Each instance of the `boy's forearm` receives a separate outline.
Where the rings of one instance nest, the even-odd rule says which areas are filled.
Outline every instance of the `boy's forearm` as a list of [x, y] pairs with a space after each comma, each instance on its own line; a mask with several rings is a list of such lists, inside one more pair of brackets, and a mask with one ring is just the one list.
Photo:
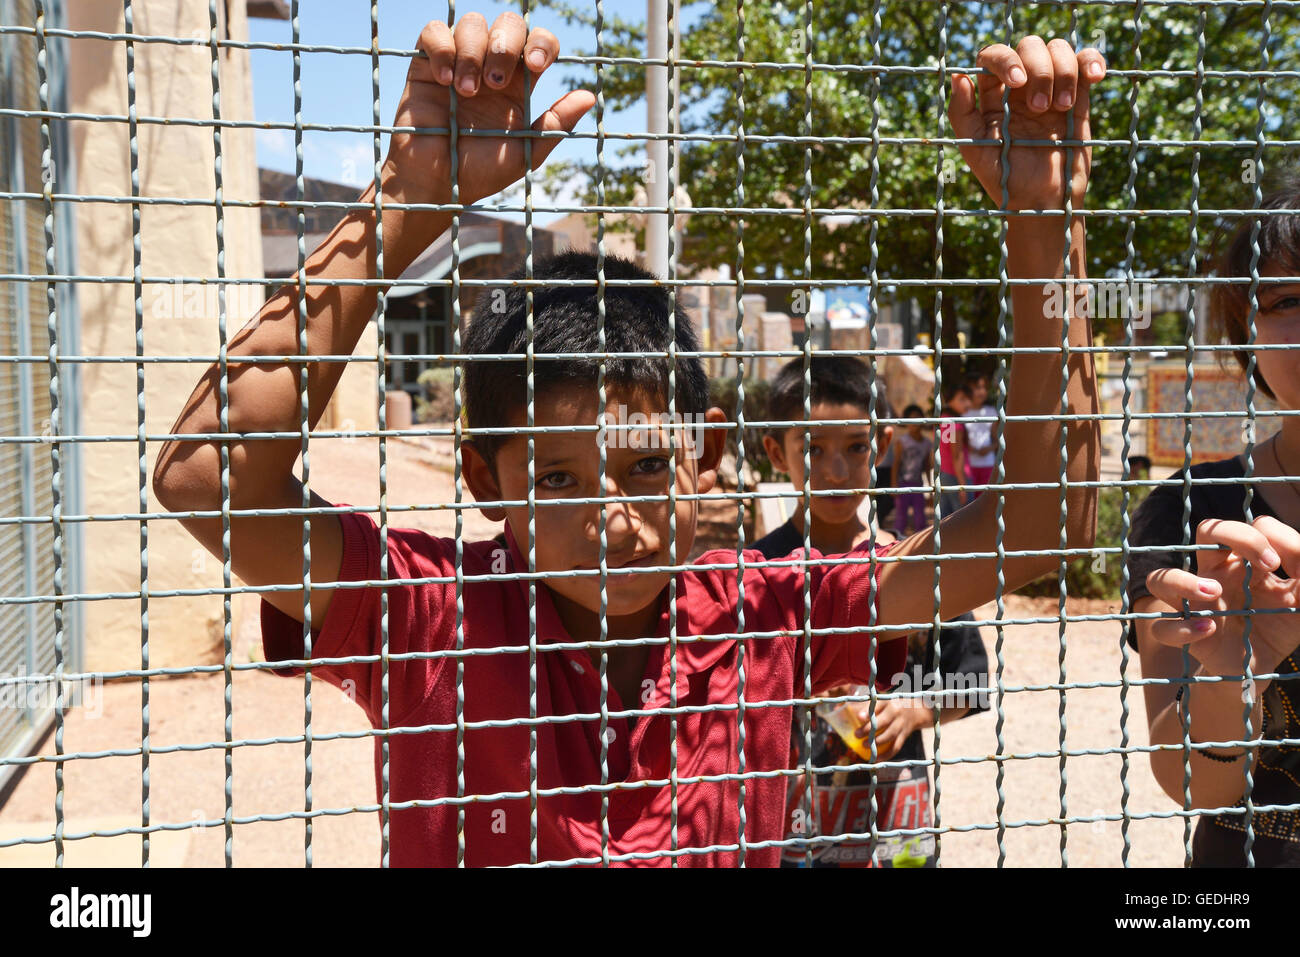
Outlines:
[[[1074, 284], [1063, 284], [1065, 255], [1064, 223], [1059, 217], [1013, 217], [1008, 232], [1008, 273], [1011, 278], [1043, 278], [1044, 284], [1013, 285], [1014, 345], [1019, 348], [1045, 347], [1060, 350], [1063, 320], [1060, 313], [1078, 300]], [[1095, 419], [1065, 423], [1055, 420], [1006, 423], [1005, 482], [1055, 484], [1060, 480], [1058, 450], [1061, 428], [1066, 428], [1066, 479], [1071, 482], [1096, 481], [1099, 473], [1099, 423]], [[1007, 416], [1060, 414], [1061, 352], [1016, 353], [1010, 363]], [[1058, 488], [1007, 490], [1006, 548], [1057, 548]], [[1070, 352], [1066, 410], [1072, 414], [1095, 414], [1098, 410], [1094, 363], [1090, 352]], [[1068, 488], [1067, 493], [1067, 542], [1077, 548], [1091, 545], [1095, 527], [1097, 488]], [[1076, 218], [1070, 231], [1069, 256], [1071, 279], [1083, 279], [1086, 274], [1085, 232], [1082, 219]], [[1091, 346], [1090, 317], [1071, 311], [1068, 340], [1071, 347]], [[1045, 540], [1043, 530], [1051, 530], [1051, 541]]]
[[[238, 364], [240, 356], [291, 356], [298, 353], [298, 275], [271, 295], [257, 316], [235, 334], [228, 347], [228, 429], [233, 433], [252, 431], [298, 431], [300, 423], [299, 363]], [[351, 355], [374, 312], [379, 292], [375, 285], [322, 285], [319, 280], [373, 279], [376, 274], [376, 221], [373, 209], [351, 210], [306, 261], [306, 350], [309, 355]], [[300, 451], [299, 439], [231, 442], [231, 496], [255, 498], [258, 489], [280, 484], [289, 473]], [[154, 478], [159, 491], [174, 495], [198, 493], [203, 499], [218, 480], [219, 450], [217, 444], [172, 440], [161, 449]], [[395, 279], [449, 223], [451, 214], [384, 210], [384, 276]], [[207, 369], [174, 425], [176, 433], [220, 432], [218, 395], [219, 367], [215, 364]], [[315, 427], [345, 368], [341, 361], [308, 365], [308, 425]], [[374, 186], [365, 191], [357, 202], [373, 204]]]

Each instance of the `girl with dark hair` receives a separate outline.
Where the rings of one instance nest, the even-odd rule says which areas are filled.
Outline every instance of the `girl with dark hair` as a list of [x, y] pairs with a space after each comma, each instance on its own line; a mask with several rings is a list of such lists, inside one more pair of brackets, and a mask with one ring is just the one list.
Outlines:
[[[1300, 737], [1300, 685], [1296, 685], [1300, 623], [1294, 619], [1300, 582], [1292, 581], [1300, 561], [1300, 417], [1281, 416], [1278, 430], [1253, 446], [1249, 480], [1244, 455], [1192, 466], [1189, 529], [1196, 545], [1218, 547], [1191, 551], [1188, 570], [1182, 569], [1187, 550], [1160, 550], [1158, 546], [1182, 546], [1186, 539], [1182, 487], [1172, 483], [1155, 488], [1134, 515], [1131, 545], [1154, 549], [1133, 552], [1128, 563], [1130, 604], [1137, 615], [1180, 612], [1185, 601], [1196, 617], [1136, 618], [1128, 638], [1140, 651], [1143, 677], [1169, 680], [1144, 686], [1151, 744], [1185, 746], [1151, 753], [1152, 770], [1164, 791], [1181, 805], [1189, 793], [1192, 808], [1231, 808], [1198, 817], [1192, 851], [1192, 866], [1247, 866], [1293, 866], [1300, 865], [1300, 818], [1295, 810], [1269, 809], [1300, 804], [1300, 749], [1268, 742]], [[1235, 358], [1263, 394], [1274, 398], [1284, 410], [1300, 410], [1300, 350], [1276, 347], [1300, 344], [1300, 180], [1292, 177], [1261, 203], [1266, 215], [1243, 217], [1212, 264], [1215, 282], [1209, 299], [1213, 329], [1237, 349]], [[1251, 655], [1248, 680], [1246, 669], [1247, 628]], [[1185, 793], [1184, 762], [1191, 772]], [[1247, 766], [1254, 786], [1247, 791]]]

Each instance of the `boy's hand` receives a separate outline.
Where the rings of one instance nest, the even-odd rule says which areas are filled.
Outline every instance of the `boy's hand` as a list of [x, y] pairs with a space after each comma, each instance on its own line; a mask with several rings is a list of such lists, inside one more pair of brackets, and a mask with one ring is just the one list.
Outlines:
[[[992, 72], [978, 77], [978, 97], [974, 79], [964, 74], [955, 76], [948, 117], [957, 137], [975, 139], [999, 139], [1004, 135], [1002, 93], [1008, 91], [1010, 149], [1007, 209], [1063, 209], [1067, 177], [1064, 147], [1017, 145], [1022, 140], [1090, 139], [1089, 88], [1105, 76], [1106, 64], [1099, 50], [1089, 48], [1076, 53], [1064, 39], [1022, 38], [1015, 51], [1003, 43], [984, 48], [977, 57], [977, 65]], [[1000, 205], [1002, 200], [1002, 145], [967, 145], [960, 146], [962, 155], [990, 197]], [[1071, 148], [1068, 180], [1073, 207], [1082, 205], [1090, 171], [1091, 148]], [[1074, 108], [1071, 130], [1069, 110]]]
[[[1174, 568], [1156, 569], [1146, 579], [1152, 595], [1176, 609], [1187, 599], [1191, 611], [1241, 611], [1245, 606], [1244, 584], [1247, 558], [1253, 566], [1250, 585], [1252, 609], [1297, 609], [1300, 599], [1300, 533], [1271, 517], [1261, 517], [1252, 524], [1206, 519], [1197, 528], [1197, 544], [1216, 543], [1224, 550], [1196, 552], [1199, 574]], [[1245, 616], [1238, 614], [1206, 618], [1153, 620], [1150, 633], [1157, 642], [1174, 646], [1186, 646], [1208, 675], [1242, 675], [1245, 649], [1243, 638]], [[1250, 635], [1252, 650], [1252, 673], [1271, 673], [1300, 643], [1300, 630], [1294, 615], [1285, 612], [1253, 615]], [[1292, 578], [1284, 580], [1272, 572], [1284, 567]]]
[[[526, 104], [525, 77], [531, 90], [537, 77], [554, 62], [560, 50], [557, 38], [549, 31], [536, 27], [528, 34], [522, 17], [512, 12], [502, 13], [489, 30], [483, 15], [471, 12], [458, 19], [453, 30], [441, 21], [432, 21], [423, 28], [416, 47], [428, 56], [413, 59], [394, 121], [395, 126], [449, 128], [451, 124], [451, 84], [455, 82], [456, 104], [459, 202], [473, 203], [507, 188], [524, 175], [524, 137], [491, 137], [462, 135], [467, 129], [523, 130]], [[442, 203], [451, 201], [450, 134], [394, 133], [384, 167], [384, 192], [399, 202]], [[534, 131], [571, 131], [596, 101], [591, 92], [580, 90], [568, 92], [530, 124]], [[558, 143], [558, 139], [532, 139], [532, 168], [536, 170]]]
[[[888, 699], [877, 704], [875, 713], [877, 758], [883, 762], [892, 759], [914, 732], [929, 723], [931, 712], [916, 699]], [[868, 739], [871, 732], [869, 706], [864, 704], [858, 709], [857, 716], [860, 725], [854, 731], [859, 738]]]

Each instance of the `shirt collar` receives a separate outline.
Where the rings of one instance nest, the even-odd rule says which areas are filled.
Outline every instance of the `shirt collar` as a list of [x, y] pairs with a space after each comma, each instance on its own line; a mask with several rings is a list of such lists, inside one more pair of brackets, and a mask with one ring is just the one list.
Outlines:
[[[695, 641], [677, 644], [677, 695], [680, 700], [688, 691], [687, 675], [703, 672], [711, 667], [731, 649], [736, 639], [722, 641]], [[560, 619], [548, 587], [537, 587], [537, 633], [539, 642], [566, 642], [572, 640]], [[676, 576], [676, 629], [679, 636], [694, 635], [690, 610], [689, 575], [680, 571]], [[526, 571], [529, 564], [507, 521], [505, 525], [505, 535], [513, 570]], [[660, 664], [661, 678], [656, 689], [667, 699], [668, 675], [667, 644], [655, 644], [650, 656]], [[669, 634], [670, 616], [665, 591], [660, 599], [661, 608], [656, 636], [666, 638]], [[527, 580], [519, 580], [517, 585], [526, 592]]]

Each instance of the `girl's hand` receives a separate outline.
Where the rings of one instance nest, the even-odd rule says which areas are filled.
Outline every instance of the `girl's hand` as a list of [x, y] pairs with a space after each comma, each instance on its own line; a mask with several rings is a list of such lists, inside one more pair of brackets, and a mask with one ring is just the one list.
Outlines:
[[[1260, 517], [1251, 524], [1210, 519], [1197, 525], [1197, 543], [1222, 545], [1222, 551], [1196, 551], [1198, 574], [1171, 568], [1158, 569], [1147, 576], [1147, 586], [1153, 596], [1178, 609], [1186, 599], [1192, 611], [1239, 611], [1245, 607], [1244, 584], [1248, 560], [1251, 566], [1251, 609], [1295, 609], [1300, 606], [1300, 533], [1271, 517]], [[1244, 616], [1239, 614], [1189, 619], [1163, 619], [1152, 621], [1150, 633], [1159, 643], [1187, 648], [1208, 675], [1242, 675], [1244, 660]], [[1251, 615], [1252, 673], [1270, 673], [1300, 645], [1300, 622], [1289, 613]], [[1272, 572], [1284, 567], [1291, 579], [1283, 579]]]
[[[523, 131], [526, 106], [525, 77], [529, 90], [560, 53], [558, 40], [550, 31], [536, 27], [529, 33], [521, 16], [512, 12], [500, 14], [489, 31], [483, 15], [471, 12], [458, 19], [453, 30], [441, 21], [430, 21], [421, 33], [416, 47], [428, 56], [413, 59], [394, 121], [395, 126], [449, 128], [451, 124], [451, 89], [454, 81], [456, 94], [458, 201], [471, 204], [507, 188], [524, 175], [524, 137], [468, 136], [466, 130]], [[384, 192], [397, 201], [419, 203], [451, 202], [450, 134], [393, 133], [384, 169]], [[529, 125], [533, 131], [571, 131], [596, 101], [592, 93], [578, 89], [564, 95]], [[531, 167], [537, 169], [560, 139], [532, 139]]]
[[[1090, 172], [1091, 148], [1071, 148], [1071, 169], [1065, 170], [1065, 149], [1034, 145], [1017, 146], [1015, 141], [1038, 140], [1090, 139], [1089, 87], [1105, 77], [1106, 67], [1103, 55], [1092, 47], [1076, 53], [1064, 39], [1053, 39], [1047, 44], [1038, 35], [1023, 38], [1014, 50], [1002, 43], [984, 48], [977, 57], [977, 65], [992, 72], [978, 76], [978, 96], [974, 79], [964, 74], [954, 76], [948, 117], [957, 137], [975, 139], [1000, 139], [1006, 132], [1011, 138], [1007, 209], [1062, 209], [1067, 185], [1075, 208], [1082, 205]], [[962, 155], [993, 201], [1002, 204], [1002, 145], [969, 145], [960, 146]], [[1008, 91], [1009, 125], [1004, 132], [1003, 91]], [[1074, 109], [1072, 130], [1069, 110]]]

